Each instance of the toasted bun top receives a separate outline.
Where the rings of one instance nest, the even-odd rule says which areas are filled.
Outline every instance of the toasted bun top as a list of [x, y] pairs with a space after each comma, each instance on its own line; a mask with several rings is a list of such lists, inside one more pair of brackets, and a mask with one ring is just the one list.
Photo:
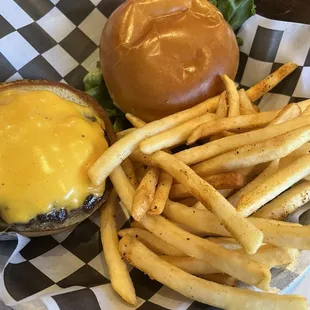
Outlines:
[[231, 79], [235, 77], [237, 70], [239, 58], [238, 46], [233, 32], [219, 11], [206, 0], [128, 0], [111, 15], [103, 31], [100, 48], [100, 58], [105, 82], [114, 101], [123, 111], [132, 113], [146, 121], [151, 121], [190, 107], [221, 92], [223, 88], [219, 75], [226, 73]]

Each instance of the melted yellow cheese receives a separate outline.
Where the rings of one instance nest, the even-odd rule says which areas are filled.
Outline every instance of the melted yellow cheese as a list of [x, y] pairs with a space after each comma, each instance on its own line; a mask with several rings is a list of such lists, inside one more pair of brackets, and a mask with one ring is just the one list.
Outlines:
[[93, 115], [93, 111], [88, 108], [63, 99], [49, 91], [23, 91], [9, 90], [0, 92], [0, 135], [1, 139], [0, 152], [0, 215], [7, 223], [25, 223], [40, 214], [48, 213], [54, 208], [59, 209], [64, 207], [69, 211], [81, 207], [84, 201], [88, 195], [101, 196], [104, 191], [104, 186], [94, 186], [89, 179], [87, 173], [89, 167], [108, 147], [101, 124], [83, 116], [86, 115]]

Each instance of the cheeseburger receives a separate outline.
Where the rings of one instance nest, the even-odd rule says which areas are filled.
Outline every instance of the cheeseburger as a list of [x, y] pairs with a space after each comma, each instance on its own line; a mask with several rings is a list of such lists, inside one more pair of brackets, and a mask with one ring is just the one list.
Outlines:
[[108, 147], [113, 141], [113, 132], [110, 121], [103, 110], [96, 101], [86, 94], [61, 83], [52, 83], [44, 81], [20, 81], [12, 83], [2, 84], [0, 88], [0, 131], [2, 142], [0, 150], [0, 216], [10, 229], [30, 236], [34, 236], [55, 233], [81, 222], [99, 207], [106, 198], [109, 187], [104, 184], [97, 186], [93, 185], [89, 179], [87, 173], [89, 167]]

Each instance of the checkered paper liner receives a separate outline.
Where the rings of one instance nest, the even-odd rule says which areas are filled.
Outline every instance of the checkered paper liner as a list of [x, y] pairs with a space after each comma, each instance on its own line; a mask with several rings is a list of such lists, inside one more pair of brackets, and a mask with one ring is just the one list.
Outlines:
[[[24, 78], [31, 79], [40, 78], [64, 82], [81, 89], [83, 78], [87, 72], [95, 68], [98, 60], [98, 47], [102, 30], [107, 19], [117, 6], [121, 4], [122, 0], [42, 0], [38, 1], [26, 0], [2, 0], [0, 7], [0, 81], [11, 81]], [[18, 235], [17, 247], [5, 266], [0, 279], [0, 298], [8, 305], [17, 309], [134, 309], [120, 299], [112, 289], [100, 242], [98, 213], [79, 225], [76, 229], [53, 236], [29, 239]], [[268, 94], [264, 95], [258, 103], [262, 110], [279, 108], [291, 102], [296, 102], [310, 97], [310, 26], [306, 25], [271, 20], [255, 15], [243, 25], [238, 34], [243, 40], [243, 44], [240, 48], [240, 62], [237, 80], [241, 87], [248, 88], [289, 60], [298, 64], [297, 70]], [[129, 266], [130, 271], [139, 301], [137, 309], [216, 309], [184, 297], [155, 281], [151, 280], [141, 272]], [[283, 293], [298, 280], [310, 263], [310, 254], [304, 250], [296, 263], [281, 269], [272, 269], [272, 286]], [[119, 228], [129, 227], [129, 215], [120, 207], [116, 219]]]

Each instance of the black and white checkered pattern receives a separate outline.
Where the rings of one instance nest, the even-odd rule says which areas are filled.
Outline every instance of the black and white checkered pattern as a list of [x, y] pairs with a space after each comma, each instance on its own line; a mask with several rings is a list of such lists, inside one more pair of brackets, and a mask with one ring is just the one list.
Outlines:
[[[65, 82], [82, 89], [82, 79], [88, 71], [95, 68], [98, 58], [98, 47], [102, 30], [107, 19], [122, 0], [2, 0], [0, 8], [0, 82], [24, 78], [40, 78]], [[18, 235], [18, 246], [6, 266], [0, 279], [0, 298], [17, 309], [28, 309], [27, 304], [36, 309], [133, 309], [119, 298], [111, 287], [100, 241], [98, 216], [94, 215], [72, 231], [68, 231], [55, 236], [49, 236], [30, 240]], [[245, 41], [240, 50], [240, 63], [237, 81], [243, 87], [248, 88], [287, 61], [296, 62], [299, 67], [292, 75], [259, 101], [259, 105], [263, 110], [281, 107], [288, 103], [310, 97], [310, 39], [310, 26], [269, 20], [256, 15], [246, 22], [238, 34]], [[163, 309], [216, 309], [190, 300], [152, 280], [136, 269], [130, 270], [139, 300], [138, 309], [152, 310]], [[309, 253], [304, 251], [297, 263], [284, 269], [276, 269], [272, 271], [273, 276], [272, 285], [283, 292], [296, 281], [310, 263]], [[120, 208], [117, 217], [118, 228], [129, 226], [129, 215]]]

